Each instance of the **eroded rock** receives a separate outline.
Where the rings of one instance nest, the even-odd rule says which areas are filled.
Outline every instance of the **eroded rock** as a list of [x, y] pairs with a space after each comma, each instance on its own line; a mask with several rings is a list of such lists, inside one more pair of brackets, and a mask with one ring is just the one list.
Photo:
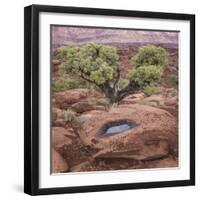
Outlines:
[[121, 103], [124, 104], [133, 104], [137, 103], [143, 99], [145, 98], [145, 94], [143, 93], [139, 93], [137, 94], [133, 94], [128, 96], [123, 99]]
[[69, 167], [67, 163], [64, 159], [57, 151], [53, 149], [52, 152], [52, 173], [60, 173], [67, 172], [69, 169]]
[[81, 113], [89, 111], [94, 109], [94, 107], [87, 101], [80, 101], [82, 102], [78, 102], [72, 105], [71, 108], [72, 110], [78, 113]]
[[[93, 157], [96, 158], [128, 158], [138, 160], [152, 160], [162, 158], [169, 154], [173, 154], [177, 156], [178, 150], [177, 139], [177, 124], [176, 124], [173, 116], [168, 112], [164, 110], [144, 105], [133, 104], [135, 105], [120, 105], [119, 107], [111, 109], [109, 112], [99, 111], [93, 111], [88, 113], [91, 117], [86, 120], [86, 122], [81, 125], [81, 128], [79, 127], [78, 133], [84, 145], [89, 146], [97, 152]], [[126, 119], [134, 122], [137, 126], [124, 132], [115, 135], [104, 137], [98, 137], [97, 134], [105, 124], [118, 120], [122, 120]]]
[[85, 162], [79, 164], [75, 166], [70, 169], [71, 172], [77, 172], [90, 171], [94, 168], [92, 167], [90, 162], [89, 161], [85, 161]]
[[65, 145], [71, 145], [72, 143], [72, 139], [70, 139], [70, 135], [72, 135], [72, 134], [68, 132], [65, 128], [59, 127], [53, 127], [52, 130], [52, 144], [55, 149], [59, 149], [63, 147]]
[[67, 109], [71, 107], [71, 105], [72, 105], [81, 101], [89, 97], [99, 97], [100, 95], [99, 93], [93, 90], [83, 89], [74, 89], [72, 90], [68, 90], [63, 92], [59, 92], [54, 95], [55, 100], [55, 104], [56, 104], [58, 108], [63, 109]]

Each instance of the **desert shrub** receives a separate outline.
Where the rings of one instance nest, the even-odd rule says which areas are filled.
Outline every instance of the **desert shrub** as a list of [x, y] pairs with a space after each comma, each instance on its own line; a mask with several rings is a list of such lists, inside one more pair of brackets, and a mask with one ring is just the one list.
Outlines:
[[162, 69], [158, 66], [152, 65], [146, 66], [141, 66], [131, 71], [128, 75], [129, 80], [131, 81], [135, 81], [139, 86], [144, 87], [151, 84], [152, 83], [159, 82], [161, 78]]
[[81, 125], [85, 123], [88, 119], [89, 118], [87, 114], [83, 115], [81, 115], [75, 118], [75, 123], [79, 125]]
[[143, 91], [147, 96], [149, 96], [153, 94], [158, 94], [160, 92], [158, 88], [151, 86], [146, 86]]
[[61, 115], [64, 121], [67, 122], [73, 122], [71, 121], [75, 120], [76, 117], [75, 112], [71, 111], [73, 110], [68, 109], [66, 112], [65, 110], [61, 112], [63, 113]]
[[131, 60], [132, 64], [134, 64], [136, 67], [154, 65], [164, 67], [166, 65], [167, 61], [167, 53], [165, 49], [160, 47], [157, 47], [153, 45], [148, 45], [141, 47], [138, 52]]
[[177, 88], [178, 86], [178, 76], [176, 75], [171, 75], [170, 77], [170, 81], [173, 87]]
[[67, 78], [62, 78], [60, 79], [59, 79], [53, 82], [52, 87], [53, 85], [53, 91], [56, 92], [65, 91], [71, 89], [79, 88], [83, 88], [87, 87], [87, 83], [86, 82], [82, 80], [78, 80]]
[[73, 77], [80, 77], [80, 79], [86, 82], [91, 86], [99, 91], [103, 93], [108, 100], [110, 105], [115, 105], [120, 101], [126, 96], [140, 89], [142, 89], [146, 86], [154, 82], [159, 82], [162, 71], [162, 67], [166, 64], [166, 52], [163, 48], [157, 47], [150, 45], [140, 48], [138, 53], [131, 61], [137, 66], [136, 69], [132, 69], [128, 76], [122, 79], [121, 72], [119, 62], [119, 58], [116, 47], [105, 45], [93, 43], [89, 43], [80, 47], [72, 45], [67, 45], [60, 48], [57, 51], [63, 62], [60, 66], [60, 70], [62, 71], [62, 75], [68, 74]]
[[120, 78], [122, 79], [119, 79], [118, 84], [118, 89], [121, 90], [127, 87], [129, 83], [129, 80], [124, 78]]

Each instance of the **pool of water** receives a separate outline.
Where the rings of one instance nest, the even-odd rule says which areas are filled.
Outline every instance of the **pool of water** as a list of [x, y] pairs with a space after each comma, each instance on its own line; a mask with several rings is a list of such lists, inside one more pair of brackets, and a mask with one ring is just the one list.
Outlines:
[[136, 124], [132, 122], [125, 120], [120, 120], [122, 121], [117, 121], [111, 122], [103, 126], [101, 130], [96, 134], [99, 136], [108, 136], [121, 133], [125, 132], [125, 131], [136, 127]]

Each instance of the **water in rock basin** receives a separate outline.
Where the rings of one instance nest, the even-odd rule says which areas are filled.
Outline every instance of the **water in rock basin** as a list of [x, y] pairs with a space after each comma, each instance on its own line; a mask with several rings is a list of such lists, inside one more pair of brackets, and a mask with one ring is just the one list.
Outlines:
[[130, 127], [128, 124], [121, 124], [123, 125], [119, 125], [108, 128], [106, 132], [104, 133], [107, 134], [111, 134], [120, 132], [125, 131], [131, 128]]
[[99, 132], [98, 135], [101, 136], [108, 136], [121, 133], [125, 131], [133, 128], [137, 125], [132, 122], [124, 120], [125, 121], [121, 121], [111, 122], [105, 125], [104, 126]]

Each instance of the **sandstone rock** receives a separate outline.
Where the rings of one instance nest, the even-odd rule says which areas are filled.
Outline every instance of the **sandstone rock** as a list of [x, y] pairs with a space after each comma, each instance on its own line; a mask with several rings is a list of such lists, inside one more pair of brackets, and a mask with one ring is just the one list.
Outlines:
[[138, 145], [138, 149], [133, 149], [133, 151], [127, 150], [129, 151], [113, 151], [115, 152], [104, 150], [100, 151], [93, 157], [98, 158], [127, 158], [137, 160], [141, 160], [146, 161], [159, 159], [164, 157], [168, 155], [169, 151], [168, 146], [168, 142], [166, 141], [158, 141], [153, 145], [147, 145], [139, 144], [141, 145], [141, 149]]
[[79, 102], [78, 102], [72, 105], [71, 108], [72, 110], [78, 113], [81, 113], [86, 112], [92, 110], [94, 110], [94, 106], [93, 106], [87, 101], [81, 101]]
[[70, 133], [65, 129], [61, 127], [53, 127], [52, 130], [52, 144], [55, 149], [57, 149], [61, 148], [65, 145], [70, 145], [72, 144], [72, 140], [68, 137], [73, 134]]
[[73, 124], [74, 126], [78, 125], [79, 127], [81, 125], [90, 119], [92, 116], [91, 114], [83, 114], [77, 117], [76, 118], [76, 119]]
[[52, 98], [52, 107], [56, 107], [55, 98]]
[[53, 127], [52, 130], [52, 145], [55, 150], [62, 156], [69, 165], [70, 167], [74, 167], [72, 166], [77, 165], [85, 161], [87, 161], [86, 160], [88, 156], [87, 152], [83, 152], [87, 149], [81, 143], [79, 137], [73, 132], [70, 129], [68, 130], [64, 128], [60, 127]]
[[93, 105], [100, 106], [102, 106], [106, 108], [109, 107], [110, 104], [108, 99], [104, 98], [102, 98], [98, 97], [100, 98], [95, 98], [91, 99], [90, 97], [90, 101], [92, 101]]
[[132, 104], [137, 103], [141, 100], [145, 98], [145, 94], [143, 93], [139, 93], [137, 94], [133, 94], [128, 96], [123, 99], [121, 103], [124, 104]]
[[92, 167], [90, 162], [86, 161], [84, 162], [79, 164], [75, 166], [70, 169], [70, 172], [80, 172], [87, 171], [91, 171]]
[[[152, 160], [162, 158], [170, 154], [177, 154], [177, 140], [178, 142], [177, 133], [177, 126], [176, 121], [172, 115], [168, 112], [164, 110], [148, 106], [135, 104], [133, 105], [123, 105], [112, 109], [108, 112], [100, 111], [99, 112], [95, 111], [87, 112], [92, 116], [82, 124], [81, 128], [79, 127], [78, 133], [81, 139], [85, 146], [89, 146], [95, 150], [96, 154], [92, 156], [95, 158], [128, 158], [138, 160]], [[121, 120], [125, 119], [134, 122], [137, 126], [134, 128], [115, 135], [104, 137], [99, 137], [97, 134], [102, 128], [104, 125], [114, 121]]]
[[122, 104], [134, 104], [136, 103], [144, 105], [151, 106], [158, 108], [163, 109], [167, 111], [171, 114], [177, 119], [178, 119], [178, 98], [177, 96], [173, 96], [173, 98], [170, 94], [176, 91], [172, 88], [168, 88], [170, 89], [164, 89], [166, 90], [162, 91], [162, 94], [154, 95], [149, 96], [151, 97], [146, 97], [138, 99], [136, 98], [137, 99], [132, 98], [134, 99], [129, 98], [132, 96], [129, 96], [122, 101]]
[[53, 65], [57, 65], [61, 64], [61, 60], [55, 59], [53, 59], [52, 62]]
[[59, 92], [54, 95], [55, 100], [55, 104], [56, 104], [58, 108], [63, 109], [68, 109], [72, 105], [85, 99], [89, 97], [99, 97], [100, 95], [100, 94], [93, 90], [83, 89], [74, 89], [72, 90], [65, 91], [63, 92]]
[[173, 158], [170, 156], [167, 157], [162, 159], [156, 160], [145, 162], [144, 167], [145, 168], [165, 168], [178, 167], [178, 160]]
[[74, 132], [73, 128], [67, 128], [67, 133], [66, 131], [65, 136], [73, 137], [77, 137], [76, 136]]
[[176, 119], [178, 122], [178, 106], [179, 108], [178, 103], [178, 97], [176, 96], [174, 97], [173, 97], [166, 99], [165, 104], [162, 106], [160, 107], [165, 110], [166, 110], [173, 115]]
[[89, 155], [88, 152], [88, 148], [87, 146], [83, 146], [79, 138], [74, 132], [72, 128], [64, 129], [66, 128], [60, 127], [53, 127], [52, 130], [52, 147], [63, 157], [70, 167], [72, 167], [88, 160]]
[[55, 107], [52, 107], [52, 121], [54, 122], [59, 118], [61, 118], [62, 112], [63, 111]]
[[174, 97], [173, 97], [169, 99], [166, 100], [165, 103], [166, 106], [177, 106], [178, 104], [178, 97], [176, 96]]
[[53, 122], [53, 126], [64, 127], [66, 126], [66, 121], [65, 123], [64, 119], [60, 119], [62, 118], [58, 119], [57, 120]]
[[157, 107], [159, 106], [163, 106], [165, 101], [165, 97], [162, 95], [152, 95], [148, 97], [143, 99], [143, 100], [139, 103], [144, 104]]
[[94, 110], [99, 110], [104, 111], [108, 110], [103, 106], [97, 105], [95, 107], [94, 105]]
[[56, 108], [53, 107], [52, 110], [52, 118], [53, 122], [58, 118], [57, 111], [56, 113]]
[[78, 113], [82, 113], [87, 112], [93, 110], [106, 110], [106, 108], [104, 106], [100, 105], [91, 104], [90, 99], [86, 100], [88, 101], [81, 101], [76, 103], [71, 106], [71, 109], [76, 112]]
[[52, 173], [60, 173], [67, 172], [69, 169], [69, 167], [67, 163], [59, 153], [53, 149], [52, 152]]

